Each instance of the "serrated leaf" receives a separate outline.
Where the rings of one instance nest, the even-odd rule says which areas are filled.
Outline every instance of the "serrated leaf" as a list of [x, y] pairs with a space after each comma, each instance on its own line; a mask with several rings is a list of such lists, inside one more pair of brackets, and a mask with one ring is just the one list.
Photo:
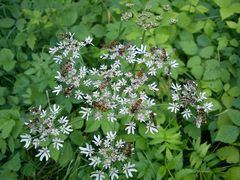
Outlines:
[[10, 134], [12, 130], [14, 125], [15, 125], [15, 121], [10, 119], [10, 120], [5, 121], [5, 123], [1, 125], [1, 128], [0, 128], [2, 132], [1, 135], [2, 138], [4, 139], [8, 137], [9, 137]]
[[201, 58], [198, 56], [194, 56], [190, 58], [187, 63], [187, 67], [194, 68], [196, 66], [201, 64]]
[[27, 43], [29, 47], [33, 50], [34, 49], [34, 45], [35, 45], [37, 39], [35, 35], [34, 34], [30, 34], [27, 39]]
[[179, 171], [175, 174], [175, 176], [176, 180], [184, 180], [185, 177], [191, 174], [194, 174], [196, 172], [192, 169], [183, 169]]
[[198, 50], [198, 48], [195, 42], [193, 41], [182, 41], [179, 43], [183, 50], [187, 55], [193, 55], [197, 54]]
[[6, 18], [1, 18], [0, 21], [0, 28], [10, 28], [14, 25], [15, 21], [14, 19], [8, 17]]
[[239, 134], [239, 128], [235, 126], [229, 125], [225, 125], [221, 126], [218, 132], [215, 140], [217, 141], [221, 141], [222, 142], [231, 144], [232, 143], [236, 141]]
[[206, 47], [200, 50], [200, 56], [204, 58], [209, 58], [213, 55], [214, 49], [214, 47], [213, 46], [210, 46]]
[[223, 147], [219, 149], [218, 149], [216, 153], [218, 157], [222, 160], [226, 160], [229, 163], [235, 163], [239, 162], [239, 150], [236, 148], [232, 146], [227, 146]]
[[232, 122], [237, 125], [240, 126], [240, 111], [239, 110], [229, 109], [228, 109], [227, 113]]
[[230, 167], [226, 173], [225, 179], [228, 180], [239, 180], [240, 174], [240, 167], [231, 167], [231, 169]]
[[9, 71], [13, 69], [16, 63], [15, 59], [14, 61], [14, 56], [13, 52], [10, 49], [4, 48], [2, 50], [1, 48], [0, 55], [0, 60], [1, 58], [0, 65], [2, 65], [4, 69], [4, 70]]

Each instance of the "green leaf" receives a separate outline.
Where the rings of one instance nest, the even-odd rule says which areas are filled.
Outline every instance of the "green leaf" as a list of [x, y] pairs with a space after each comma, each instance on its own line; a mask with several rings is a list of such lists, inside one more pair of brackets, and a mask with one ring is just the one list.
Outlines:
[[15, 21], [14, 19], [10, 18], [6, 17], [8, 18], [4, 18], [0, 19], [0, 28], [10, 28], [14, 25]]
[[71, 141], [75, 144], [81, 146], [83, 144], [84, 140], [81, 132], [79, 131], [73, 131], [70, 136]]
[[66, 26], [70, 26], [74, 24], [76, 21], [78, 17], [78, 10], [76, 8], [72, 7], [68, 9], [62, 13], [63, 15], [62, 17], [64, 25]]
[[240, 3], [232, 3], [234, 4], [230, 4], [232, 5], [228, 7], [224, 7], [220, 9], [220, 14], [222, 18], [222, 20], [223, 20], [235, 14], [235, 13], [239, 13], [240, 11]]
[[227, 146], [223, 147], [219, 149], [218, 149], [216, 153], [218, 157], [222, 160], [226, 160], [229, 163], [235, 163], [239, 162], [239, 150], [236, 148], [232, 146]]
[[2, 50], [1, 48], [0, 55], [0, 60], [1, 58], [0, 65], [2, 65], [4, 69], [4, 70], [9, 71], [13, 69], [16, 63], [16, 61], [14, 59], [14, 55], [10, 49], [4, 48]]
[[201, 129], [197, 128], [195, 125], [191, 124], [190, 124], [185, 127], [184, 128], [184, 132], [186, 133], [191, 137], [195, 139], [199, 138], [200, 136], [201, 138]]
[[79, 116], [80, 117], [77, 117], [71, 118], [71, 122], [70, 120], [73, 129], [78, 129], [82, 128], [82, 127], [84, 123], [84, 119]]
[[105, 26], [104, 26], [100, 24], [98, 24], [94, 25], [91, 29], [91, 33], [93, 33], [97, 38], [101, 38], [102, 37], [106, 34], [106, 30]]
[[194, 56], [190, 58], [187, 63], [187, 67], [191, 68], [195, 68], [193, 67], [197, 66], [201, 64], [201, 58], [198, 56]]
[[201, 65], [200, 65], [193, 67], [191, 70], [191, 72], [196, 79], [201, 79], [202, 75], [203, 75], [204, 69]]
[[226, 173], [225, 179], [228, 180], [239, 180], [240, 174], [240, 167], [231, 167], [231, 169], [230, 167]]
[[193, 41], [182, 41], [179, 43], [183, 50], [187, 55], [193, 55], [197, 54], [198, 50], [198, 48], [195, 42]]
[[228, 92], [229, 95], [233, 97], [236, 97], [240, 96], [240, 87], [232, 87]]
[[34, 34], [30, 34], [27, 39], [27, 43], [29, 47], [33, 50], [34, 49], [34, 45], [35, 45], [37, 39], [35, 35]]
[[60, 152], [60, 150], [58, 150], [52, 146], [54, 145], [52, 143], [49, 148], [50, 152], [50, 157], [57, 162], [59, 158]]
[[14, 40], [13, 44], [17, 46], [22, 46], [25, 42], [27, 38], [27, 34], [23, 33], [18, 33]]
[[238, 110], [230, 109], [229, 108], [227, 112], [229, 117], [233, 123], [239, 126], [240, 126], [240, 111]]
[[36, 166], [35, 168], [36, 164], [35, 166], [32, 162], [29, 162], [27, 163], [23, 166], [22, 171], [23, 175], [28, 176], [34, 176], [36, 170]]
[[199, 46], [205, 47], [209, 45], [209, 38], [204, 34], [202, 34], [197, 37], [197, 42]]
[[214, 47], [213, 46], [210, 46], [206, 47], [200, 50], [200, 56], [204, 58], [209, 58], [213, 55], [214, 49]]
[[215, 140], [218, 141], [220, 141], [226, 143], [232, 143], [236, 141], [239, 134], [239, 128], [235, 126], [229, 125], [224, 125], [222, 126], [221, 126], [218, 132]]
[[15, 144], [14, 140], [12, 136], [11, 135], [8, 139], [8, 146], [11, 152], [13, 153], [14, 152]]
[[1, 137], [4, 139], [8, 137], [9, 137], [10, 134], [12, 130], [14, 125], [15, 125], [15, 121], [10, 119], [10, 120], [5, 121], [1, 126], [0, 124], [0, 129], [2, 130]]
[[90, 119], [86, 121], [86, 127], [85, 132], [93, 132], [99, 129], [99, 128], [101, 124], [101, 122], [99, 121], [97, 121], [93, 119]]
[[68, 162], [73, 159], [73, 152], [71, 144], [69, 141], [66, 141], [64, 144], [63, 148], [61, 149], [60, 156], [62, 158], [59, 158], [59, 163], [62, 167], [63, 166], [67, 165]]
[[177, 25], [183, 28], [188, 28], [188, 27], [191, 22], [191, 18], [185, 13], [180, 13], [178, 16], [178, 21]]
[[175, 176], [176, 180], [184, 180], [186, 176], [190, 175], [195, 173], [193, 169], [183, 169], [179, 171], [175, 174]]
[[9, 170], [16, 171], [18, 171], [19, 170], [21, 166], [20, 155], [19, 153], [16, 153], [13, 158], [4, 164], [3, 167]]
[[119, 124], [116, 122], [113, 123], [109, 121], [102, 121], [101, 124], [101, 129], [102, 129], [104, 133], [106, 133], [110, 131], [118, 131], [119, 127]]
[[223, 7], [227, 7], [231, 4], [231, 0], [214, 0], [214, 1], [218, 6]]

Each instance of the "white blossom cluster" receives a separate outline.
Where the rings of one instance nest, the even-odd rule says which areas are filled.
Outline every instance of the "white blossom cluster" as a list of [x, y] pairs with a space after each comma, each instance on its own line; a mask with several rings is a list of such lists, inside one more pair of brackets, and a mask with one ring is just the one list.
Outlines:
[[168, 109], [172, 112], [176, 113], [180, 111], [183, 117], [183, 118], [187, 120], [191, 118], [195, 118], [195, 123], [198, 128], [202, 127], [200, 126], [206, 123], [206, 113], [207, 113], [211, 110], [212, 110], [213, 105], [211, 102], [207, 102], [207, 97], [205, 96], [205, 92], [199, 91], [197, 82], [192, 81], [188, 80], [185, 84], [181, 85], [176, 83], [176, 84], [172, 83], [171, 87], [172, 95], [172, 101], [174, 102], [169, 103], [169, 105]]
[[[68, 97], [71, 96], [78, 100], [82, 101], [85, 105], [82, 106], [80, 112], [85, 119], [93, 118], [98, 121], [106, 119], [111, 122], [115, 122], [120, 118], [126, 116], [130, 116], [132, 120], [126, 123], [126, 130], [128, 134], [134, 134], [138, 123], [144, 123], [146, 126], [146, 132], [156, 133], [158, 127], [156, 123], [150, 118], [153, 113], [151, 109], [155, 104], [154, 100], [147, 95], [145, 91], [155, 92], [159, 91], [157, 83], [154, 78], [164, 73], [170, 76], [171, 72], [171, 69], [176, 68], [178, 65], [175, 60], [170, 60], [169, 56], [164, 49], [156, 48], [148, 51], [146, 46], [142, 45], [139, 47], [127, 44], [117, 44], [111, 45], [103, 50], [104, 52], [100, 57], [103, 61], [99, 68], [89, 68], [82, 65], [78, 66], [76, 62], [77, 58], [73, 55], [74, 54], [80, 54], [80, 50], [83, 45], [91, 44], [89, 38], [85, 39], [78, 48], [78, 53], [74, 46], [72, 51], [72, 42], [77, 43], [72, 34], [69, 39], [58, 44], [66, 44], [65, 46], [61, 46], [61, 52], [72, 52], [72, 56], [60, 62], [61, 66], [61, 70], [57, 72], [56, 81], [57, 79], [58, 84], [53, 91], [57, 95], [61, 93]], [[51, 54], [55, 54], [59, 46], [50, 49]], [[65, 53], [61, 56], [69, 55], [69, 53]], [[66, 41], [69, 43], [64, 43]]]
[[105, 179], [105, 175], [103, 174], [107, 173], [111, 180], [120, 178], [119, 177], [119, 175], [123, 174], [127, 177], [125, 178], [133, 177], [133, 172], [138, 172], [135, 168], [135, 164], [132, 163], [128, 160], [132, 153], [133, 149], [132, 145], [128, 143], [121, 139], [117, 140], [116, 137], [116, 132], [109, 131], [103, 139], [100, 135], [94, 135], [93, 139], [91, 144], [86, 143], [86, 147], [80, 147], [80, 153], [85, 155], [88, 159], [89, 161], [89, 165], [93, 167], [96, 170], [91, 173], [91, 177], [97, 180], [100, 180]]
[[69, 135], [71, 131], [72, 133], [72, 128], [67, 117], [63, 116], [58, 117], [61, 110], [59, 106], [55, 104], [53, 106], [46, 110], [41, 108], [41, 106], [37, 108], [38, 107], [33, 107], [30, 111], [32, 115], [32, 119], [25, 123], [26, 126], [29, 133], [24, 134], [20, 136], [21, 140], [20, 141], [25, 143], [24, 147], [27, 148], [33, 146], [36, 150], [37, 148], [39, 153], [35, 157], [39, 157], [41, 162], [45, 157], [46, 162], [50, 158], [50, 153], [49, 146], [51, 146], [57, 150], [58, 150], [63, 147], [64, 140], [66, 135]]

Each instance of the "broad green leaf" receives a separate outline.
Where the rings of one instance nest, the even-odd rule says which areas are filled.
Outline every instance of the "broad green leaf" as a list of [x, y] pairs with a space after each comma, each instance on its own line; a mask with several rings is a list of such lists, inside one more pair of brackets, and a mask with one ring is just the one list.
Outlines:
[[226, 143], [232, 143], [236, 141], [239, 134], [239, 128], [235, 126], [229, 125], [224, 125], [222, 126], [221, 126], [218, 132], [215, 140], [218, 141], [220, 141]]
[[191, 70], [191, 72], [196, 79], [201, 79], [202, 75], [203, 75], [204, 69], [201, 65], [200, 65], [193, 67]]
[[195, 42], [193, 41], [188, 42], [190, 41], [182, 41], [179, 43], [183, 50], [187, 55], [193, 55], [197, 54], [198, 50], [198, 48]]
[[227, 112], [229, 117], [233, 123], [239, 126], [240, 126], [240, 111], [238, 110], [230, 109], [229, 108]]
[[209, 45], [209, 38], [204, 34], [202, 34], [197, 37], [197, 42], [199, 46], [205, 47]]
[[100, 126], [101, 125], [101, 121], [97, 121], [93, 119], [90, 119], [86, 121], [86, 127], [85, 132], [93, 132], [97, 130]]
[[175, 176], [176, 180], [184, 180], [186, 176], [190, 175], [191, 174], [195, 174], [195, 171], [192, 169], [183, 169], [179, 171], [175, 174]]
[[185, 13], [180, 13], [178, 16], [178, 21], [177, 25], [183, 28], [188, 28], [188, 27], [191, 22], [191, 18]]
[[240, 87], [235, 87], [237, 86], [233, 87], [228, 91], [228, 94], [233, 97], [237, 97], [240, 96]]
[[78, 129], [82, 128], [82, 127], [84, 123], [84, 119], [79, 116], [80, 117], [75, 117], [71, 118], [71, 121], [70, 122], [73, 129]]
[[214, 0], [214, 1], [218, 6], [223, 7], [228, 7], [231, 3], [232, 0]]
[[34, 34], [30, 34], [27, 39], [27, 43], [29, 47], [33, 50], [37, 39], [35, 35]]
[[201, 64], [201, 58], [198, 56], [194, 56], [190, 58], [187, 62], [187, 67], [191, 68], [195, 68], [193, 67], [197, 66]]
[[12, 130], [14, 125], [15, 125], [15, 121], [11, 119], [10, 120], [6, 120], [5, 123], [0, 126], [2, 128], [0, 128], [2, 132], [1, 135], [2, 138], [4, 139], [8, 137], [9, 137], [10, 134]]
[[57, 162], [58, 162], [59, 157], [60, 153], [60, 150], [58, 150], [52, 146], [54, 145], [52, 143], [49, 148], [50, 152], [50, 157]]
[[195, 125], [191, 124], [190, 124], [185, 127], [184, 128], [184, 132], [186, 133], [191, 137], [195, 139], [199, 138], [200, 136], [201, 138], [201, 129], [197, 128]]
[[19, 153], [16, 153], [11, 160], [7, 161], [3, 166], [5, 168], [9, 170], [16, 171], [18, 171], [19, 170], [21, 166], [20, 155]]
[[59, 163], [62, 167], [63, 166], [67, 165], [68, 162], [73, 159], [73, 152], [71, 144], [69, 141], [66, 141], [64, 144], [63, 148], [61, 149], [60, 156], [58, 156], [62, 158], [59, 158]]
[[240, 174], [240, 167], [231, 167], [231, 169], [230, 167], [226, 173], [225, 178], [227, 180], [239, 180]]
[[6, 17], [8, 18], [4, 18], [0, 19], [0, 28], [10, 28], [14, 25], [15, 21], [14, 19], [10, 18]]
[[236, 148], [232, 146], [227, 146], [223, 147], [219, 149], [218, 149], [216, 153], [218, 157], [222, 160], [226, 160], [229, 163], [235, 163], [239, 162], [239, 150]]
[[72, 7], [70, 8], [65, 11], [64, 11], [62, 15], [63, 15], [63, 22], [65, 26], [69, 26], [73, 25], [76, 21], [78, 17], [78, 10], [76, 8]]
[[234, 98], [230, 96], [226, 93], [224, 93], [221, 98], [222, 102], [224, 105], [224, 106], [228, 108], [232, 107], [232, 105]]
[[31, 162], [28, 162], [26, 165], [25, 163], [22, 169], [22, 171], [23, 175], [28, 176], [34, 176], [36, 169], [36, 165]]
[[80, 146], [83, 144], [84, 140], [84, 139], [81, 132], [79, 131], [74, 131], [70, 134], [70, 138], [73, 143]]
[[220, 14], [222, 18], [222, 20], [223, 20], [235, 14], [235, 13], [239, 13], [240, 11], [240, 3], [232, 3], [234, 4], [230, 4], [232, 5], [228, 7], [224, 7], [220, 9]]
[[99, 24], [97, 24], [91, 28], [91, 33], [92, 33], [98, 38], [99, 38], [103, 37], [106, 33], [106, 29], [103, 25]]
[[113, 122], [107, 121], [102, 121], [101, 124], [101, 129], [102, 129], [104, 133], [106, 133], [110, 131], [118, 131], [119, 125], [117, 122], [111, 123]]
[[213, 46], [210, 46], [206, 47], [200, 50], [200, 56], [204, 58], [209, 58], [213, 55], [214, 51], [214, 47]]
[[13, 52], [10, 49], [4, 48], [0, 50], [0, 65], [2, 65], [4, 69], [4, 70], [9, 71], [13, 69], [15, 65], [16, 61], [14, 60], [14, 56]]

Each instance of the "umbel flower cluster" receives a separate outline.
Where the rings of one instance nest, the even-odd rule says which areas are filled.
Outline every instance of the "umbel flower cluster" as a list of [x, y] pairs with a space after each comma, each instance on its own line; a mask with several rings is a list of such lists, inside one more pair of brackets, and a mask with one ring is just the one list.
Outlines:
[[[84, 154], [88, 159], [89, 161], [89, 165], [96, 169], [95, 170], [95, 171], [91, 173], [91, 177], [95, 179], [101, 180], [105, 178], [104, 172], [107, 172], [111, 180], [120, 178], [119, 177], [119, 175], [123, 174], [127, 177], [125, 178], [133, 177], [132, 173], [137, 171], [135, 168], [135, 164], [130, 162], [129, 163], [129, 158], [131, 155], [133, 151], [133, 147], [131, 143], [128, 143], [121, 139], [117, 140], [116, 137], [116, 132], [109, 131], [106, 135], [107, 136], [103, 138], [102, 139], [100, 135], [94, 135], [93, 139], [91, 144], [86, 143], [86, 147], [80, 147], [80, 153]], [[121, 167], [122, 165], [122, 168], [118, 168]]]
[[171, 87], [172, 91], [172, 103], [169, 103], [169, 107], [167, 108], [172, 112], [176, 113], [180, 111], [183, 117], [183, 118], [187, 120], [194, 117], [195, 121], [196, 127], [200, 128], [202, 124], [203, 125], [206, 124], [206, 113], [207, 113], [212, 109], [213, 105], [211, 102], [207, 102], [207, 97], [205, 96], [205, 92], [199, 91], [197, 82], [192, 81], [188, 80], [185, 84], [181, 85], [176, 83], [176, 84], [172, 83]]
[[65, 116], [59, 116], [60, 111], [60, 107], [55, 104], [53, 106], [46, 110], [41, 108], [41, 106], [37, 108], [38, 107], [33, 107], [30, 111], [32, 115], [32, 119], [25, 123], [26, 126], [29, 132], [25, 134], [20, 136], [21, 140], [20, 141], [25, 143], [24, 147], [27, 148], [33, 146], [36, 150], [37, 148], [39, 153], [35, 157], [39, 157], [41, 162], [45, 157], [46, 162], [49, 159], [50, 155], [49, 147], [51, 146], [57, 150], [61, 150], [59, 149], [63, 147], [64, 140], [68, 134], [69, 135], [72, 130], [71, 126], [67, 117]]
[[[138, 123], [142, 123], [146, 125], [146, 133], [153, 133], [157, 132], [158, 125], [154, 121], [155, 114], [152, 110], [152, 108], [155, 104], [154, 99], [148, 96], [146, 92], [154, 92], [159, 91], [157, 82], [155, 82], [158, 76], [164, 75], [171, 76], [171, 70], [178, 66], [176, 60], [171, 60], [165, 49], [155, 48], [148, 50], [146, 46], [142, 45], [138, 47], [134, 45], [128, 44], [113, 43], [103, 49], [103, 53], [100, 57], [101, 63], [100, 67], [96, 68], [89, 68], [77, 62], [80, 52], [81, 47], [91, 43], [91, 39], [88, 38], [81, 42], [74, 39], [72, 34], [68, 34], [56, 47], [50, 49], [50, 53], [54, 56], [54, 60], [58, 63], [60, 63], [60, 71], [57, 72], [56, 79], [58, 84], [53, 91], [57, 95], [62, 93], [67, 97], [73, 97], [83, 104], [81, 107], [80, 114], [87, 120], [90, 118], [98, 121], [107, 120], [113, 123], [122, 117], [130, 117], [125, 128], [128, 134], [134, 134]], [[79, 44], [78, 52], [73, 44], [74, 44]]]

